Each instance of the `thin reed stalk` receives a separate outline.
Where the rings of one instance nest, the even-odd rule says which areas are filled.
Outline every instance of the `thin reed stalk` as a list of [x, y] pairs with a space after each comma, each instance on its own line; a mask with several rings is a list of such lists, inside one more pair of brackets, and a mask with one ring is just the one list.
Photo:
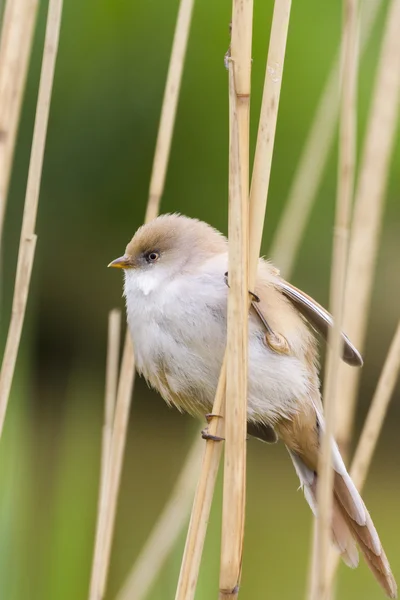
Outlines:
[[[108, 335], [106, 369], [105, 394], [105, 405], [103, 429], [101, 459], [99, 495], [97, 521], [97, 530], [102, 529], [107, 518], [107, 492], [108, 474], [115, 409], [117, 393], [120, 341], [121, 319], [121, 312], [116, 309], [109, 311], [108, 322]], [[93, 580], [98, 581], [100, 578], [100, 572], [102, 565], [99, 559], [100, 555], [95, 556], [98, 560], [93, 565]]]
[[[126, 334], [116, 401], [109, 457], [107, 465], [100, 509], [104, 516], [99, 524], [99, 531], [102, 535], [97, 537], [94, 556], [92, 585], [89, 597], [96, 599], [104, 598], [106, 589], [108, 571], [111, 553], [113, 531], [117, 505], [119, 486], [122, 472], [123, 458], [126, 442], [126, 436], [129, 419], [130, 406], [135, 377], [132, 341], [129, 335]], [[94, 579], [97, 572], [99, 579]], [[95, 587], [100, 584], [100, 588]]]
[[6, 208], [7, 197], [15, 144], [30, 56], [37, 10], [38, 0], [8, 0], [4, 10], [0, 46], [0, 246], [1, 244]]
[[[399, 322], [385, 361], [374, 396], [372, 400], [364, 426], [357, 446], [350, 470], [350, 474], [356, 486], [360, 492], [363, 488], [382, 428], [400, 369], [400, 322]], [[330, 587], [332, 587], [336, 571], [339, 561], [339, 556], [335, 553], [331, 558], [329, 566], [329, 579]]]
[[144, 600], [177, 540], [189, 516], [189, 512], [199, 473], [203, 442], [199, 431], [196, 436], [179, 475], [169, 499], [163, 510], [123, 586], [117, 596], [116, 600]]
[[312, 579], [311, 600], [328, 600], [330, 595], [328, 571], [328, 563], [330, 556], [330, 541], [333, 500], [332, 488], [333, 484], [332, 453], [337, 387], [337, 376], [342, 350], [341, 332], [343, 316], [343, 302], [345, 289], [351, 209], [354, 186], [356, 146], [356, 102], [358, 31], [357, 0], [343, 0], [343, 25], [342, 46], [343, 66], [339, 152], [338, 189], [334, 232], [331, 280], [331, 309], [334, 321], [334, 325], [329, 336], [330, 343], [323, 394], [324, 399], [325, 427], [321, 434], [321, 451], [319, 463], [319, 482], [317, 492], [318, 508], [316, 533], [314, 540], [312, 564], [314, 569]]
[[224, 436], [225, 397], [226, 383], [226, 356], [225, 354], [214, 402], [212, 414], [220, 416], [211, 420], [208, 430], [209, 439], [207, 439], [198, 482], [194, 499], [180, 572], [175, 600], [194, 600], [205, 537], [211, 508], [215, 484], [222, 452], [222, 444], [218, 439]]
[[[107, 479], [107, 483], [104, 487], [104, 497], [102, 501], [105, 506], [105, 515], [96, 532], [96, 536], [89, 596], [90, 600], [99, 600], [103, 598], [106, 590], [115, 520], [125, 444], [127, 433], [131, 399], [134, 385], [135, 367], [133, 348], [129, 332], [126, 332], [115, 412], [115, 417], [112, 435]], [[184, 63], [194, 0], [181, 0], [177, 20], [163, 101], [161, 118], [158, 132], [146, 213], [145, 222], [149, 222], [157, 216], [163, 190], [168, 162]]]
[[[271, 31], [259, 128], [258, 132], [256, 152], [258, 168], [253, 172], [250, 203], [250, 239], [249, 256], [251, 257], [249, 265], [249, 282], [254, 281], [260, 248], [266, 203], [268, 192], [269, 176], [264, 176], [261, 185], [258, 180], [270, 168], [278, 108], [279, 95], [281, 87], [287, 32], [291, 3], [287, 0], [283, 2], [275, 2]], [[222, 443], [207, 439], [200, 476], [194, 500], [175, 600], [193, 600], [196, 588], [205, 536], [222, 449]], [[224, 417], [225, 411], [224, 402], [226, 375], [226, 356], [222, 368], [212, 413]], [[224, 436], [224, 418], [216, 418], [211, 421], [208, 432], [210, 436], [219, 437]], [[281, 65], [280, 77], [270, 78], [271, 72], [270, 65]], [[260, 203], [264, 206], [264, 211], [255, 206]], [[270, 102], [274, 95], [276, 103]], [[271, 133], [267, 142], [267, 132]], [[274, 86], [274, 92], [269, 88]]]
[[[334, 62], [324, 87], [296, 169], [284, 209], [273, 238], [269, 255], [287, 279], [291, 277], [299, 251], [329, 156], [332, 149], [335, 136], [339, 110], [339, 100], [338, 87], [340, 67], [340, 51]], [[383, 3], [383, 0], [370, 0], [361, 3], [360, 26], [361, 31], [360, 40], [360, 54], [362, 54], [367, 46], [374, 26]]]
[[146, 223], [157, 217], [164, 188], [169, 158], [180, 88], [183, 69], [194, 4], [194, 0], [181, 0], [177, 20], [166, 85], [164, 95], [151, 177], [148, 201], [145, 218]]
[[[350, 246], [344, 310], [344, 329], [358, 349], [362, 351], [364, 346], [373, 280], [384, 206], [385, 192], [395, 137], [398, 116], [400, 95], [400, 39], [398, 28], [400, 21], [400, 0], [391, 0], [388, 10], [366, 135], [364, 146], [356, 195]], [[341, 365], [339, 372], [339, 380], [337, 411], [337, 437], [342, 453], [347, 457], [354, 416], [360, 371]]]
[[229, 277], [227, 339], [227, 369], [225, 423], [225, 451], [220, 575], [220, 598], [237, 598], [239, 589], [242, 567], [246, 496], [247, 391], [248, 369], [248, 314], [249, 308], [248, 285], [249, 217], [248, 209], [249, 193], [249, 136], [253, 0], [233, 0], [232, 34], [229, 63], [229, 114], [230, 130], [229, 153]]
[[62, 0], [50, 0], [48, 12], [43, 56], [36, 113], [23, 217], [21, 232], [11, 318], [0, 375], [0, 437], [2, 433], [8, 401], [13, 378], [25, 314], [35, 251], [36, 239], [35, 229], [40, 187], [44, 152], [56, 58], [57, 54], [62, 11]]
[[103, 431], [101, 467], [101, 473], [102, 485], [105, 485], [107, 464], [110, 454], [112, 433], [117, 393], [121, 327], [121, 310], [114, 309], [109, 312], [108, 321], [108, 337], [106, 367], [105, 396], [105, 409]]

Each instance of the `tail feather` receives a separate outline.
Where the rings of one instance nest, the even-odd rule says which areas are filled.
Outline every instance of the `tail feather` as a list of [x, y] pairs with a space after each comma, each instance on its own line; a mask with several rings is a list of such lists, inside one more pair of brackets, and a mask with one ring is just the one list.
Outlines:
[[369, 567], [390, 598], [397, 598], [397, 585], [391, 572], [390, 565], [382, 546], [379, 536], [368, 511], [359, 493], [345, 467], [335, 441], [332, 448], [333, 456], [333, 465], [335, 470], [334, 479], [334, 496], [337, 501], [337, 505], [343, 516], [353, 537], [356, 541]]
[[344, 518], [340, 509], [338, 509], [337, 502], [334, 500], [332, 519], [332, 533], [334, 541], [339, 550], [343, 561], [349, 568], [356, 568], [359, 563], [359, 555], [356, 544], [347, 524], [345, 518]]
[[[357, 548], [348, 526], [340, 510], [338, 510], [335, 501], [332, 520], [332, 535], [333, 541], [346, 565], [352, 568], [356, 568], [359, 562], [359, 558]], [[317, 476], [315, 472], [308, 468], [298, 455], [294, 452], [288, 449], [290, 455], [304, 492], [305, 497], [312, 511], [316, 516], [317, 506]]]
[[[332, 520], [332, 538], [340, 553], [344, 563], [353, 568], [358, 565], [357, 543], [370, 569], [389, 597], [397, 598], [397, 586], [375, 527], [362, 499], [348, 473], [335, 443], [333, 449], [333, 466], [335, 470], [334, 483], [334, 496]], [[303, 488], [305, 496], [312, 510], [316, 515], [317, 505], [317, 486], [318, 478], [317, 473], [308, 467], [297, 453], [288, 449]]]
[[355, 538], [368, 566], [376, 578], [385, 591], [389, 598], [397, 598], [397, 585], [390, 568], [390, 565], [382, 546], [380, 544], [380, 550], [377, 552], [371, 548], [371, 538], [370, 527], [375, 528], [369, 515], [368, 516], [366, 525], [363, 527], [357, 524], [344, 512], [344, 517], [350, 530]]

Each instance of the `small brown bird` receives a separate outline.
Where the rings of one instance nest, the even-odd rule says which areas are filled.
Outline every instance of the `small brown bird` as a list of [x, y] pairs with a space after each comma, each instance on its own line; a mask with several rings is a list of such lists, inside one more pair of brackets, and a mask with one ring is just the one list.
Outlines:
[[[161, 216], [138, 230], [126, 248], [125, 254], [108, 265], [124, 269], [127, 318], [133, 341], [137, 369], [161, 395], [167, 403], [191, 414], [204, 417], [212, 408], [226, 343], [228, 289], [225, 276], [228, 266], [227, 238], [206, 223], [175, 214]], [[282, 279], [276, 269], [266, 261], [260, 258], [253, 306], [249, 319], [248, 433], [270, 444], [280, 438], [286, 445], [309, 504], [315, 515], [320, 441], [320, 431], [324, 427], [323, 410], [319, 388], [316, 330], [326, 338], [332, 319], [329, 313], [308, 296]], [[333, 539], [347, 565], [355, 568], [358, 563], [357, 543], [369, 567], [390, 598], [396, 598], [397, 587], [379, 537], [366, 507], [347, 471], [337, 446], [333, 442], [332, 451], [334, 475], [332, 530]], [[343, 359], [350, 364], [362, 366], [362, 358], [343, 333]], [[276, 351], [270, 341], [271, 332], [284, 340], [287, 349], [284, 353]]]

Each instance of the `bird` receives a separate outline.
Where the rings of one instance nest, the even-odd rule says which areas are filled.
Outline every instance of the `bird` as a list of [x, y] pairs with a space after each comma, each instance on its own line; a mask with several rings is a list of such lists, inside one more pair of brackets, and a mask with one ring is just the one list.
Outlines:
[[[227, 282], [228, 260], [228, 240], [222, 233], [203, 221], [175, 213], [161, 215], [138, 229], [127, 246], [124, 254], [107, 266], [123, 269], [127, 320], [132, 339], [137, 370], [168, 404], [183, 412], [202, 418], [211, 412], [226, 345], [228, 287]], [[320, 391], [317, 331], [326, 339], [333, 322], [331, 315], [312, 298], [282, 278], [278, 270], [267, 260], [259, 258], [256, 281], [249, 313], [247, 434], [271, 444], [280, 439], [286, 446], [312, 513], [317, 514], [317, 490], [321, 432], [324, 427], [323, 405]], [[369, 513], [347, 470], [336, 443], [332, 441], [333, 487], [332, 539], [346, 564], [354, 569], [358, 564], [358, 546], [376, 579], [390, 598], [397, 598], [397, 586], [381, 542]], [[354, 366], [362, 366], [362, 356], [342, 332], [342, 359]], [[283, 343], [283, 348], [277, 348], [277, 340]]]

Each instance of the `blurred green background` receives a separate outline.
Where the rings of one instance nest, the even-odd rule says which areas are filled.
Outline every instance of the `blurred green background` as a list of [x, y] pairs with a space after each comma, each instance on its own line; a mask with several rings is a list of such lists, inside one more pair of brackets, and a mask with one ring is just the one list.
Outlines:
[[[38, 243], [27, 316], [0, 454], [0, 598], [8, 600], [79, 600], [87, 597], [96, 516], [102, 418], [107, 319], [108, 309], [123, 305], [119, 273], [106, 271], [107, 262], [120, 255], [143, 218], [163, 92], [178, 3], [174, 1], [65, 0], [63, 20], [44, 166], [37, 227]], [[227, 75], [222, 62], [229, 43], [230, 2], [204, 1], [195, 7], [162, 212], [177, 211], [206, 220], [226, 233], [227, 217], [228, 132]], [[283, 446], [270, 447], [249, 441], [247, 519], [241, 600], [269, 598], [298, 600], [305, 597], [311, 518]], [[198, 424], [168, 407], [138, 379], [134, 395], [107, 598], [113, 598], [150, 531], [172, 487]], [[341, 3], [308, 0], [293, 3], [263, 249], [267, 254], [320, 93], [335, 56], [341, 29]], [[365, 356], [357, 428], [361, 425], [399, 315], [400, 190], [399, 185], [400, 150], [398, 142], [393, 156]], [[1, 317], [1, 339], [3, 347], [9, 319], [44, 34], [47, 2], [41, 2], [18, 140], [6, 219]], [[400, 575], [399, 531], [400, 467], [398, 433], [400, 393], [397, 388], [364, 494], [379, 529], [395, 574]], [[327, 304], [336, 175], [337, 148], [333, 149], [292, 280], [321, 302]], [[252, 138], [254, 147], [273, 4], [270, 0], [255, 2], [253, 56]], [[221, 487], [215, 497], [196, 600], [216, 598], [219, 563]], [[360, 67], [358, 138], [362, 145], [386, 7], [385, 1]], [[376, 599], [384, 596], [363, 564], [356, 572], [340, 568], [339, 599]], [[173, 599], [183, 547], [183, 536], [150, 594], [151, 600]]]

